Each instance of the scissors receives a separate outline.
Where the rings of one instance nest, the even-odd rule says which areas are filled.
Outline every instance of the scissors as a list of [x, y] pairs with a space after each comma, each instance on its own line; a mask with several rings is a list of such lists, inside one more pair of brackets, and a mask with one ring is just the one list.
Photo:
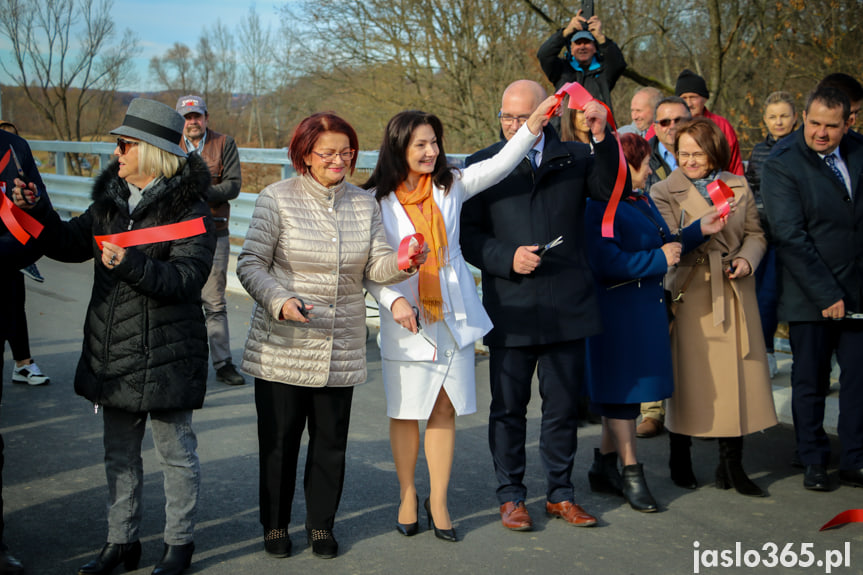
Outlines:
[[563, 243], [563, 238], [564, 237], [560, 236], [555, 239], [541, 247], [536, 253], [540, 258], [550, 249], [559, 245]]
[[417, 333], [423, 337], [426, 341], [436, 349], [437, 347], [436, 342], [427, 335], [423, 329], [419, 319], [419, 310], [417, 306], [412, 306], [415, 316], [417, 328]]
[[[16, 170], [18, 174], [19, 179], [25, 182], [25, 186], [28, 182], [29, 183], [25, 176], [23, 169], [14, 148], [10, 146], [11, 155], [14, 162], [16, 166]], [[36, 200], [31, 201], [24, 195], [24, 191], [22, 189], [21, 195], [25, 202], [31, 205], [35, 204]], [[35, 194], [35, 198], [39, 198], [39, 190], [37, 187]]]
[[305, 303], [304, 302], [301, 298], [297, 297], [296, 299], [298, 300], [300, 305], [299, 310], [299, 311], [304, 318], [309, 319], [309, 316], [310, 312], [306, 307]]

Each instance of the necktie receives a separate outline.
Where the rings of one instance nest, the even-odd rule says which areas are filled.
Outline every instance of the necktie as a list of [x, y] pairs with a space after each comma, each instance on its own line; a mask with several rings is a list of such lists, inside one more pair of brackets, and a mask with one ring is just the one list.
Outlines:
[[847, 185], [843, 176], [842, 172], [836, 164], [836, 160], [835, 156], [831, 154], [832, 155], [825, 156], [824, 160], [838, 180], [847, 190]]
[[538, 166], [537, 165], [536, 158], [538, 154], [538, 150], [536, 149], [532, 149], [528, 152], [528, 156], [532, 169], [535, 171]]

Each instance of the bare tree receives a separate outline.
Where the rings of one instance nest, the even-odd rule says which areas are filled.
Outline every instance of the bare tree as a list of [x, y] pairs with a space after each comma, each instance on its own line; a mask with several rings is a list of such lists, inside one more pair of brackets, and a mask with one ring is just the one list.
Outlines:
[[[352, 117], [358, 130], [378, 140], [383, 123], [397, 111], [410, 107], [421, 108], [439, 115], [447, 127], [447, 136], [451, 151], [475, 149], [486, 145], [498, 136], [496, 117], [503, 88], [514, 79], [542, 75], [534, 55], [547, 26], [521, 3], [499, 0], [317, 0], [287, 4], [283, 12], [283, 22], [290, 27], [295, 21], [304, 23], [296, 26], [298, 59], [305, 63], [307, 76], [314, 84], [320, 101], [337, 103], [341, 112]], [[302, 12], [316, 14], [311, 21], [299, 17]]]
[[253, 129], [256, 128], [258, 145], [265, 146], [260, 107], [260, 98], [267, 86], [271, 77], [271, 66], [273, 58], [271, 44], [271, 32], [269, 26], [264, 26], [253, 4], [246, 17], [240, 21], [239, 30], [240, 59], [245, 73], [246, 87], [251, 93], [250, 111], [247, 141], [252, 141]]
[[195, 59], [190, 48], [184, 44], [177, 42], [160, 57], [156, 56], [151, 58], [149, 65], [150, 71], [154, 78], [164, 89], [172, 91], [186, 93], [193, 89], [193, 79], [195, 63]]
[[[137, 40], [131, 31], [124, 32], [116, 45], [110, 44], [115, 35], [114, 22], [110, 15], [113, 0], [1, 0], [0, 5], [0, 32], [11, 40], [11, 58], [4, 58], [0, 64], [16, 86], [20, 86], [37, 112], [48, 121], [56, 138], [63, 140], [82, 140], [88, 135], [105, 133], [108, 115], [100, 112], [85, 122], [85, 110], [110, 110], [114, 92], [130, 72], [131, 58], [136, 52]], [[72, 158], [72, 169], [80, 173], [76, 158]]]

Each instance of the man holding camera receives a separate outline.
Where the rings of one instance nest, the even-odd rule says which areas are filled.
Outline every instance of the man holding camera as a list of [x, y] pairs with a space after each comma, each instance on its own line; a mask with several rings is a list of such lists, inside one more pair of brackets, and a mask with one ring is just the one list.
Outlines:
[[[579, 10], [565, 27], [554, 32], [538, 50], [537, 57], [545, 74], [557, 91], [564, 84], [575, 81], [579, 83], [595, 98], [611, 107], [611, 91], [627, 67], [623, 54], [615, 43], [604, 35], [601, 22], [595, 14], [585, 18], [583, 10]], [[564, 57], [560, 57], [561, 50], [566, 48]]]

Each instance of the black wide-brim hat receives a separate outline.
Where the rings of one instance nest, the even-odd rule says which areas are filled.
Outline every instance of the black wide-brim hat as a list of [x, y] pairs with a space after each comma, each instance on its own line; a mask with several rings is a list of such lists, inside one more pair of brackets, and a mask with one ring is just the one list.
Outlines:
[[178, 145], [182, 140], [185, 123], [184, 118], [172, 108], [157, 101], [141, 98], [135, 98], [129, 105], [122, 125], [109, 132], [114, 135], [126, 136], [138, 139], [177, 156], [186, 157], [187, 153]]

